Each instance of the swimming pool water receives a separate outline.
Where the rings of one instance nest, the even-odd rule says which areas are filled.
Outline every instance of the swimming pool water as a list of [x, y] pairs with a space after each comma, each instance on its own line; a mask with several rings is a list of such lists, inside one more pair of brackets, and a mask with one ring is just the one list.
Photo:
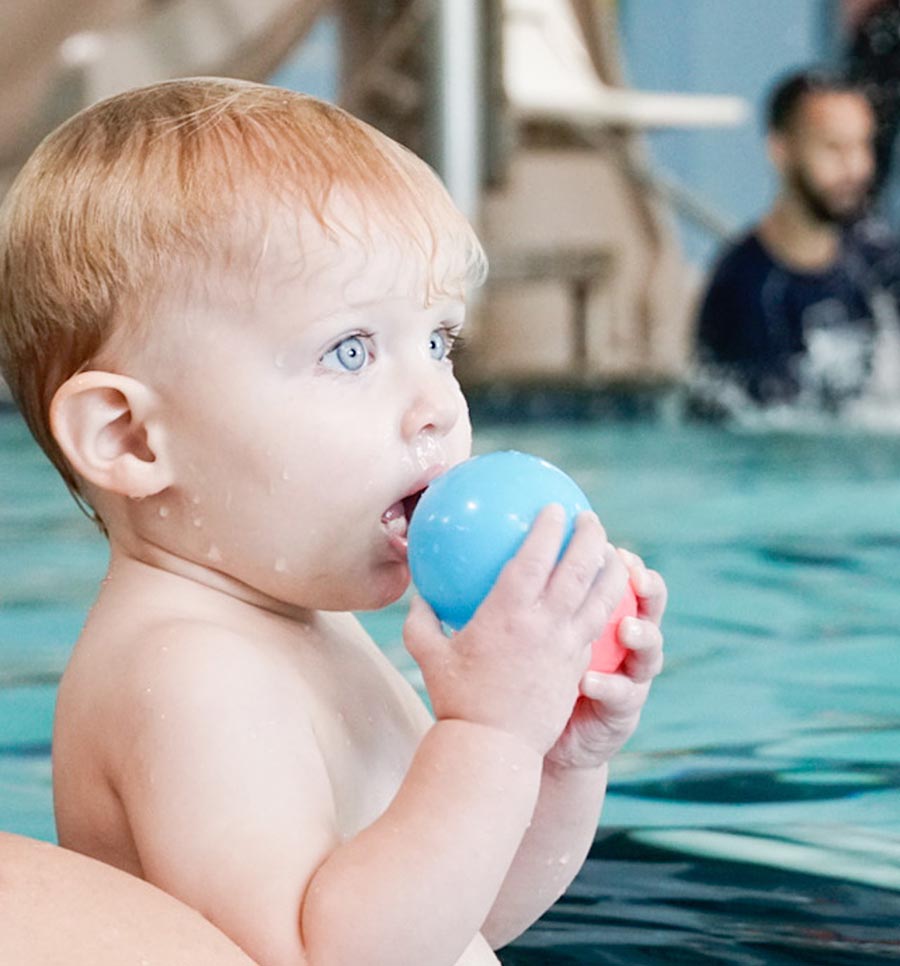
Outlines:
[[[652, 420], [475, 426], [478, 451], [512, 447], [541, 455], [568, 470], [588, 493], [613, 540], [640, 553], [667, 577], [671, 601], [665, 624], [668, 664], [653, 691], [638, 732], [615, 763], [611, 791], [591, 857], [566, 897], [501, 956], [507, 966], [531, 964], [871, 964], [900, 960], [900, 436], [842, 430], [759, 432]], [[78, 512], [14, 414], [0, 414], [0, 829], [52, 839], [49, 742], [55, 684], [105, 565], [105, 544]], [[362, 618], [377, 640], [414, 683], [421, 683], [400, 642], [403, 604]]]

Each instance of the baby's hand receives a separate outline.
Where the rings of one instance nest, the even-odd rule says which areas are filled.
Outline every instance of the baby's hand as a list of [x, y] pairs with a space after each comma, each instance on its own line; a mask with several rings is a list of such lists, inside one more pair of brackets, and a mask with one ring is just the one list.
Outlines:
[[653, 679], [661, 671], [663, 664], [663, 638], [659, 627], [666, 605], [667, 593], [665, 583], [658, 573], [647, 569], [639, 557], [625, 550], [618, 550], [627, 567], [631, 583], [638, 601], [638, 617], [622, 619], [618, 632], [619, 641], [630, 650], [619, 672], [612, 674], [587, 672], [582, 679], [580, 697], [565, 730], [547, 756], [548, 761], [564, 767], [596, 767], [609, 761], [621, 748], [636, 728]]
[[551, 505], [542, 511], [515, 557], [506, 565], [492, 590], [462, 631], [446, 639], [435, 615], [422, 599], [414, 600], [404, 630], [405, 644], [421, 668], [436, 718], [465, 720], [499, 729], [519, 738], [543, 756], [552, 747], [565, 726], [590, 660], [590, 643], [609, 616], [626, 582], [625, 568], [607, 542], [605, 533], [593, 513], [581, 514], [563, 558], [556, 564], [564, 532], [565, 518], [561, 507]]

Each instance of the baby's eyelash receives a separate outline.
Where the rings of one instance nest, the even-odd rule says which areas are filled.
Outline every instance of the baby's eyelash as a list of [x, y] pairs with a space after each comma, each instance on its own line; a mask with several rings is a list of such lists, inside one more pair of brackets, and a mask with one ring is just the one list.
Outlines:
[[460, 326], [452, 325], [443, 325], [438, 328], [446, 342], [448, 354], [459, 351], [465, 348], [466, 340], [462, 333]]
[[375, 333], [369, 330], [360, 329], [348, 331], [333, 341], [326, 351], [332, 351], [348, 339], [357, 338], [361, 340], [370, 341], [375, 338]]

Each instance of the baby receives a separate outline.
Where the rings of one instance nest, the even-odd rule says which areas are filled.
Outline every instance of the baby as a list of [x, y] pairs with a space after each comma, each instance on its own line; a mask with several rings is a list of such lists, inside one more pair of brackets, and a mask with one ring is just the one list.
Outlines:
[[[497, 963], [492, 951], [518, 935], [559, 897], [582, 864], [598, 822], [611, 758], [634, 730], [652, 679], [662, 666], [663, 581], [636, 558], [612, 550], [595, 515], [583, 514], [559, 563], [564, 524], [561, 507], [547, 507], [471, 622], [450, 638], [423, 600], [412, 600], [404, 640], [422, 672], [431, 712], [349, 613], [395, 602], [407, 589], [406, 526], [417, 495], [437, 475], [470, 455], [470, 423], [451, 362], [469, 290], [486, 271], [482, 247], [430, 169], [406, 150], [334, 106], [285, 90], [227, 80], [193, 78], [136, 90], [95, 105], [64, 124], [39, 147], [12, 188], [0, 214], [0, 348], [4, 374], [36, 438], [110, 540], [110, 568], [60, 684], [53, 748], [55, 809], [60, 843], [148, 880], [197, 909], [263, 966]], [[631, 577], [641, 612], [619, 628], [630, 655], [619, 675], [588, 673], [589, 648]]]

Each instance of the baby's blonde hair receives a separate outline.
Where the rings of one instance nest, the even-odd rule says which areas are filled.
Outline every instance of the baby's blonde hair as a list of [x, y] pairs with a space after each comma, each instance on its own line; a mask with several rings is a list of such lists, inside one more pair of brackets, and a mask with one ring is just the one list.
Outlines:
[[[146, 324], [154, 302], [173, 281], [184, 280], [199, 264], [223, 260], [252, 270], [252, 254], [234, 248], [236, 217], [267, 218], [252, 205], [286, 203], [310, 215], [328, 236], [373, 243], [370, 229], [389, 236], [424, 259], [429, 267], [429, 296], [482, 281], [486, 268], [484, 253], [474, 233], [428, 166], [394, 141], [339, 108], [295, 92], [233, 80], [198, 78], [167, 82], [123, 93], [80, 112], [47, 137], [27, 162], [0, 208], [0, 368], [30, 429], [77, 498], [80, 485], [52, 435], [48, 413], [55, 392], [70, 376], [89, 366], [116, 329]], [[337, 195], [350, 205], [355, 224], [341, 223]]]

